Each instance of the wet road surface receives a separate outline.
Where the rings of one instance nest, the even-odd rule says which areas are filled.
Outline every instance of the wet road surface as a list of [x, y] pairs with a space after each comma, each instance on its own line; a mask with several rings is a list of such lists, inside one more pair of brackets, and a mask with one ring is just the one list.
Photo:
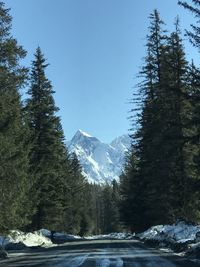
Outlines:
[[92, 241], [83, 241], [66, 243], [58, 246], [45, 249], [32, 249], [27, 251], [9, 252], [9, 258], [0, 262], [0, 267], [24, 267], [28, 266], [31, 267], [35, 266], [40, 267], [172, 267], [179, 266], [186, 267], [199, 266], [181, 257], [173, 256], [172, 254], [159, 252], [153, 249], [147, 248], [137, 240], [94, 240]]

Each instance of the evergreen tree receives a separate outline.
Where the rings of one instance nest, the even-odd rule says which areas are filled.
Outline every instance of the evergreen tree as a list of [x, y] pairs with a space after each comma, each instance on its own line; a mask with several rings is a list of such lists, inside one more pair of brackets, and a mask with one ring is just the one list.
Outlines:
[[[191, 104], [193, 108], [192, 123], [191, 127], [193, 127], [194, 133], [192, 140], [192, 147], [194, 155], [194, 163], [196, 167], [194, 174], [195, 178], [191, 186], [193, 193], [193, 209], [197, 208], [196, 209], [197, 217], [199, 217], [199, 203], [200, 199], [199, 190], [200, 186], [199, 185], [200, 177], [199, 172], [200, 174], [199, 167], [199, 154], [200, 156], [199, 148], [200, 150], [199, 141], [200, 125], [199, 116], [199, 94], [200, 78], [199, 74], [200, 74], [199, 70], [192, 62], [190, 69], [190, 76], [188, 79], [191, 92], [190, 94], [191, 98]], [[191, 1], [179, 1], [178, 3], [186, 9], [190, 11], [194, 16], [197, 20], [196, 25], [192, 24], [191, 26], [192, 30], [186, 30], [186, 32], [189, 37], [192, 44], [200, 50], [200, 28], [199, 24], [200, 12], [200, 0], [193, 0]]]
[[92, 212], [93, 212], [93, 207], [94, 203], [92, 201], [92, 194], [91, 185], [87, 182], [85, 181], [83, 190], [82, 191], [82, 199], [80, 199], [81, 203], [82, 203], [81, 214], [80, 226], [79, 235], [82, 236], [83, 236], [94, 233], [94, 220]]
[[186, 30], [186, 32], [190, 39], [191, 43], [199, 49], [200, 49], [200, 27], [198, 26], [199, 22], [200, 14], [200, 1], [198, 0], [191, 0], [190, 3], [187, 1], [178, 1], [179, 5], [183, 6], [184, 8], [188, 10], [194, 14], [195, 18], [197, 18], [197, 25], [191, 25], [192, 31]]
[[95, 214], [94, 212], [95, 218], [94, 216], [97, 225], [96, 226], [96, 233], [104, 233], [104, 234], [113, 232], [117, 232], [121, 230], [120, 220], [119, 215], [119, 190], [117, 182], [113, 179], [112, 184], [107, 184], [99, 186], [95, 186], [97, 190], [96, 191], [96, 201]]
[[122, 228], [121, 226], [120, 219], [119, 206], [120, 196], [120, 192], [119, 185], [116, 180], [113, 180], [112, 182], [111, 189], [112, 187], [111, 197], [112, 215], [112, 221], [111, 226], [112, 232], [120, 232]]
[[31, 133], [31, 141], [32, 145], [30, 153], [30, 171], [33, 178], [32, 187], [32, 198], [35, 205], [36, 212], [33, 218], [32, 227], [35, 229], [39, 229], [45, 227], [54, 230], [61, 230], [63, 226], [63, 207], [62, 203], [63, 197], [65, 173], [64, 172], [66, 161], [66, 149], [64, 143], [64, 137], [60, 120], [56, 113], [58, 109], [55, 105], [52, 86], [50, 82], [46, 77], [45, 70], [48, 65], [45, 60], [40, 48], [37, 48], [34, 61], [33, 62], [31, 76], [31, 86], [28, 92], [30, 97], [27, 101], [26, 111], [28, 116], [29, 126]]
[[185, 54], [180, 35], [179, 24], [178, 19], [175, 25], [177, 30], [171, 34], [169, 41], [169, 53], [166, 62], [167, 67], [166, 67], [168, 75], [165, 75], [166, 80], [170, 81], [168, 84], [169, 98], [168, 102], [169, 107], [168, 111], [169, 117], [166, 123], [168, 123], [167, 135], [166, 136], [169, 144], [166, 149], [166, 151], [171, 157], [167, 156], [169, 164], [169, 176], [172, 181], [171, 191], [173, 192], [173, 196], [170, 198], [173, 200], [172, 205], [173, 206], [175, 219], [182, 217], [189, 220], [195, 220], [197, 210], [194, 204], [194, 198], [193, 189], [195, 166], [193, 160], [194, 152], [194, 148], [190, 141], [194, 133], [194, 130], [191, 124], [192, 116], [192, 107], [190, 99], [191, 92], [188, 86], [188, 64], [185, 58]]
[[70, 158], [70, 169], [69, 167], [70, 172], [68, 178], [68, 192], [65, 197], [67, 198], [65, 202], [66, 206], [65, 213], [65, 231], [69, 232], [73, 234], [79, 234], [83, 235], [90, 231], [90, 217], [89, 212], [90, 206], [88, 202], [90, 201], [90, 191], [88, 191], [88, 184], [85, 178], [82, 174], [82, 169], [80, 164], [74, 152]]
[[97, 235], [102, 233], [102, 200], [101, 196], [102, 192], [102, 188], [101, 185], [93, 184], [90, 185], [91, 191], [91, 196], [90, 200], [92, 204], [91, 209], [91, 218], [93, 223], [92, 232]]
[[[195, 179], [195, 165], [193, 161], [194, 153], [190, 140], [194, 133], [191, 127], [191, 120], [192, 108], [190, 98], [190, 89], [188, 86], [188, 64], [185, 57], [177, 19], [176, 26], [176, 30], [168, 38], [161, 29], [162, 22], [157, 11], [155, 11], [151, 18], [150, 34], [147, 39], [147, 55], [145, 65], [142, 72], [145, 81], [141, 83], [142, 103], [142, 111], [139, 119], [140, 127], [134, 137], [136, 141], [132, 151], [126, 168], [122, 176], [121, 189], [122, 187], [122, 206], [127, 203], [132, 211], [131, 219], [127, 220], [127, 216], [125, 213], [125, 223], [133, 226], [146, 228], [152, 225], [170, 223], [181, 217], [190, 220], [197, 219], [197, 214], [196, 199], [193, 194], [192, 190]], [[127, 191], [127, 187], [132, 188]]]
[[[142, 205], [143, 219], [145, 222], [147, 227], [155, 223], [160, 223], [159, 219], [162, 218], [162, 221], [166, 221], [170, 209], [168, 205], [168, 180], [165, 173], [166, 168], [165, 163], [163, 160], [163, 151], [165, 143], [163, 141], [162, 135], [165, 130], [163, 127], [163, 120], [166, 115], [163, 105], [163, 94], [167, 84], [164, 85], [164, 78], [163, 59], [167, 51], [167, 38], [166, 33], [162, 29], [163, 22], [160, 18], [159, 14], [156, 9], [153, 14], [151, 14], [150, 19], [151, 23], [149, 29], [149, 34], [147, 37], [147, 53], [146, 62], [141, 73], [144, 78], [144, 82], [142, 83], [140, 88], [142, 96], [142, 111], [139, 119], [140, 127], [135, 136], [136, 140], [137, 140], [135, 148], [137, 157], [139, 161], [138, 166], [139, 171], [137, 180], [138, 178], [141, 182], [137, 185], [143, 188], [142, 195], [140, 196]], [[141, 191], [138, 187], [138, 190]]]
[[200, 70], [195, 66], [193, 62], [192, 63], [189, 69], [188, 85], [190, 89], [190, 100], [192, 108], [192, 118], [190, 127], [192, 131], [192, 135], [190, 139], [191, 151], [192, 149], [193, 155], [193, 167], [194, 165], [193, 177], [194, 177], [192, 181], [190, 181], [190, 187], [192, 197], [191, 199], [193, 203], [191, 205], [191, 210], [196, 210], [196, 220], [194, 219], [195, 221], [199, 222], [199, 216], [200, 194], [200, 189], [199, 191], [200, 185], [200, 118], [200, 107], [199, 103], [200, 97]]
[[143, 216], [144, 216], [143, 190], [143, 181], [139, 177], [138, 160], [136, 154], [136, 149], [133, 144], [128, 155], [127, 153], [124, 169], [120, 177], [120, 199], [119, 203], [120, 219], [122, 221], [124, 228], [130, 230], [128, 231], [134, 232], [142, 230], [145, 226], [145, 222]]
[[110, 184], [102, 184], [104, 185], [90, 184], [89, 187], [90, 189], [89, 200], [86, 204], [90, 206], [89, 210], [90, 232], [94, 234], [102, 234], [114, 232], [118, 232], [122, 229], [119, 216], [119, 201], [120, 197], [119, 192], [119, 186], [115, 180]]
[[28, 147], [26, 141], [26, 125], [23, 116], [21, 99], [19, 90], [22, 88], [27, 77], [27, 69], [20, 65], [19, 61], [25, 57], [26, 53], [25, 51], [10, 34], [12, 17], [9, 14], [9, 9], [6, 9], [4, 3], [0, 2], [0, 193], [1, 197], [0, 204], [0, 230], [1, 232], [7, 229], [19, 228], [24, 226], [28, 222], [29, 206], [27, 195], [29, 188], [29, 184], [27, 172], [28, 170]]

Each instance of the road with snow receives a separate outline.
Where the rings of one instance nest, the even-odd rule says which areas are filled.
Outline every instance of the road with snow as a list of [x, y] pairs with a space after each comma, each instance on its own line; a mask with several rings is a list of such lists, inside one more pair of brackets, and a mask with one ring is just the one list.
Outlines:
[[24, 267], [28, 266], [31, 267], [35, 266], [42, 267], [115, 267], [171, 267], [180, 266], [184, 267], [197, 266], [193, 263], [185, 260], [181, 257], [174, 256], [168, 253], [160, 252], [153, 249], [147, 248], [137, 240], [96, 240], [88, 241], [71, 242], [46, 249], [36, 248], [25, 251], [13, 252], [9, 254], [9, 259], [0, 261], [0, 267]]

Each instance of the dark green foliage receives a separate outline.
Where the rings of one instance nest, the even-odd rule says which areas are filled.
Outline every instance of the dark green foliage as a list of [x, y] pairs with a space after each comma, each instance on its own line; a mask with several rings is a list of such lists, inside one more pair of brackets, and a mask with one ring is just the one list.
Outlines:
[[192, 199], [193, 201], [191, 209], [196, 209], [196, 212], [199, 219], [200, 192], [199, 188], [200, 182], [200, 101], [199, 103], [200, 97], [200, 70], [192, 63], [189, 70], [189, 75], [188, 81], [189, 81], [188, 85], [190, 89], [190, 98], [192, 109], [192, 115], [191, 126], [193, 134], [191, 139], [190, 140], [191, 149], [193, 153], [193, 163], [194, 167], [193, 178], [190, 185], [190, 190], [192, 191], [193, 195]]
[[26, 54], [25, 50], [17, 44], [17, 41], [10, 36], [11, 22], [12, 18], [9, 14], [9, 10], [5, 8], [4, 4], [0, 1], [0, 194], [1, 198], [0, 203], [0, 231], [6, 231], [5, 230], [24, 226], [28, 221], [29, 205], [27, 197], [27, 193], [29, 189], [27, 172], [28, 170], [28, 147], [26, 144], [26, 138], [27, 130], [24, 118], [23, 119], [22, 105], [19, 91], [24, 84], [27, 74], [27, 70], [19, 64], [19, 60], [24, 58]]
[[142, 83], [140, 88], [142, 95], [142, 112], [139, 121], [141, 126], [135, 136], [138, 141], [136, 147], [137, 155], [136, 155], [139, 160], [138, 166], [139, 170], [138, 177], [143, 188], [142, 199], [143, 207], [142, 205], [143, 218], [147, 227], [156, 222], [159, 223], [158, 217], [164, 219], [169, 209], [167, 202], [168, 197], [167, 193], [168, 189], [168, 180], [163, 177], [166, 168], [165, 163], [162, 158], [163, 156], [163, 141], [160, 132], [164, 133], [163, 124], [163, 119], [166, 114], [163, 108], [162, 100], [164, 99], [163, 94], [163, 58], [166, 51], [166, 46], [167, 38], [162, 28], [163, 23], [156, 9], [150, 17], [151, 23], [149, 30], [150, 34], [147, 37], [147, 50], [146, 65], [144, 66], [141, 74], [144, 76], [144, 83]]
[[102, 220], [102, 232], [106, 234], [107, 233], [116, 232], [118, 227], [119, 219], [116, 213], [117, 211], [116, 206], [115, 195], [114, 188], [108, 185], [105, 185], [102, 189], [102, 209], [103, 213]]
[[[200, 172], [199, 168], [200, 164], [200, 143], [199, 139], [200, 133], [200, 124], [199, 115], [200, 109], [199, 104], [200, 96], [199, 92], [200, 88], [200, 72], [199, 70], [192, 61], [189, 72], [190, 76], [188, 80], [188, 85], [191, 91], [190, 96], [191, 104], [193, 108], [192, 117], [192, 121], [191, 126], [194, 132], [191, 144], [194, 155], [193, 159], [195, 167], [195, 170], [193, 174], [194, 178], [190, 187], [193, 192], [193, 204], [191, 209], [197, 209], [197, 215], [199, 218], [199, 212], [200, 196], [199, 192], [200, 176]], [[197, 20], [195, 25], [190, 25], [192, 29], [190, 31], [186, 30], [187, 35], [189, 36], [190, 40], [195, 47], [200, 51], [200, 29], [199, 25], [200, 11], [200, 0], [193, 0], [191, 1], [179, 1], [179, 4], [192, 13]]]
[[143, 208], [144, 208], [143, 192], [144, 188], [142, 179], [139, 178], [138, 161], [136, 154], [136, 147], [132, 146], [129, 152], [126, 157], [126, 161], [123, 172], [120, 177], [120, 196], [121, 196], [119, 204], [120, 218], [123, 223], [125, 229], [127, 229], [132, 232], [141, 231], [139, 230], [144, 229], [145, 223], [144, 217], [144, 212]]
[[82, 174], [82, 170], [79, 162], [75, 154], [72, 154], [70, 158], [70, 165], [68, 169], [69, 172], [67, 190], [69, 191], [65, 195], [66, 198], [65, 203], [65, 210], [64, 214], [65, 218], [65, 231], [71, 233], [79, 234], [83, 235], [88, 233], [90, 230], [90, 216], [89, 211], [90, 205], [90, 193], [88, 190], [88, 184], [86, 180]]
[[[110, 185], [90, 185], [82, 174], [81, 166], [75, 154], [70, 155], [66, 147], [60, 119], [57, 115], [58, 109], [55, 104], [53, 96], [54, 92], [51, 83], [47, 78], [45, 72], [48, 65], [39, 47], [36, 51], [32, 67], [30, 81], [29, 97], [24, 108], [21, 102], [20, 91], [27, 79], [27, 69], [21, 66], [19, 60], [24, 58], [26, 54], [24, 50], [10, 34], [11, 20], [8, 9], [0, 1], [0, 197], [0, 233], [4, 232], [10, 229], [18, 228], [30, 230], [43, 228], [47, 228], [53, 231], [62, 231], [83, 236], [92, 233], [96, 234], [120, 231], [124, 228], [130, 231], [141, 231], [155, 224], [162, 224], [171, 223], [181, 218], [191, 221], [199, 222], [200, 186], [200, 71], [192, 62], [190, 66], [186, 60], [178, 20], [176, 20], [174, 33], [169, 34], [162, 29], [164, 25], [157, 10], [150, 15], [150, 24], [146, 47], [147, 51], [144, 64], [140, 73], [142, 80], [138, 87], [139, 93], [134, 100], [139, 104], [140, 113], [136, 115], [137, 127], [135, 127], [135, 117], [132, 117], [132, 129], [138, 128], [132, 135], [132, 145], [128, 154], [120, 180], [120, 185], [115, 181]], [[179, 1], [180, 5], [192, 12], [199, 21], [200, 13], [200, 0], [190, 0], [191, 4], [184, 1]], [[191, 41], [199, 50], [200, 46], [200, 27], [192, 24], [192, 31], [186, 31]], [[134, 107], [133, 111], [139, 109]]]
[[168, 82], [166, 78], [167, 71], [164, 64], [166, 56], [168, 53], [168, 39], [162, 28], [163, 23], [159, 16], [158, 12], [155, 10], [153, 14], [150, 16], [151, 24], [149, 29], [150, 33], [147, 37], [147, 54], [146, 61], [141, 74], [143, 75], [145, 81], [141, 84], [140, 88], [142, 95], [142, 112], [139, 119], [140, 127], [135, 136], [137, 143], [135, 146], [136, 156], [138, 161], [138, 176], [139, 184], [142, 189], [140, 196], [142, 207], [142, 214], [139, 215], [143, 217], [143, 227], [146, 228], [154, 224], [165, 223], [170, 222], [172, 215], [169, 192], [171, 184], [169, 178], [170, 177], [169, 168], [170, 163], [164, 155], [170, 159], [171, 155], [166, 149], [170, 149], [170, 144], [166, 141], [173, 140], [169, 137], [170, 119], [167, 115], [169, 110], [171, 110], [170, 103], [166, 103], [170, 97], [170, 92]]
[[96, 184], [91, 184], [90, 187], [90, 193], [91, 191], [90, 199], [91, 197], [90, 203], [92, 203], [91, 207], [92, 223], [93, 221], [92, 229], [92, 233], [95, 234], [101, 234], [102, 232], [102, 212], [103, 214], [102, 207], [102, 200], [101, 196], [102, 190], [101, 186]]
[[120, 192], [119, 185], [116, 180], [114, 180], [112, 181], [111, 194], [111, 215], [112, 221], [110, 225], [111, 231], [112, 232], [119, 232], [122, 228], [121, 229], [120, 217], [119, 210]]
[[188, 85], [189, 75], [188, 71], [189, 67], [185, 59], [185, 56], [177, 20], [176, 26], [176, 30], [170, 37], [168, 59], [166, 59], [168, 66], [167, 70], [169, 74], [166, 78], [170, 79], [169, 88], [171, 90], [172, 94], [169, 99], [171, 104], [169, 106], [170, 108], [168, 112], [171, 123], [170, 127], [168, 127], [169, 136], [171, 137], [171, 148], [169, 151], [171, 154], [171, 168], [169, 174], [172, 180], [172, 191], [174, 195], [172, 204], [173, 206], [175, 219], [182, 217], [188, 220], [197, 220], [197, 208], [194, 204], [195, 189], [193, 186], [195, 178], [194, 174], [195, 172], [195, 166], [193, 160], [195, 148], [190, 141], [194, 134], [194, 128], [192, 124], [192, 112], [193, 110], [190, 99], [191, 89]]
[[37, 48], [31, 70], [29, 96], [25, 107], [22, 106], [19, 92], [27, 77], [27, 69], [20, 66], [19, 60], [24, 58], [26, 53], [10, 35], [11, 21], [9, 10], [5, 9], [4, 4], [0, 2], [0, 193], [1, 197], [0, 206], [0, 231], [4, 232], [10, 229], [19, 228], [29, 230], [47, 228], [53, 231], [65, 231], [74, 234], [84, 235], [93, 232], [97, 233], [113, 231], [117, 231], [119, 218], [118, 209], [118, 185], [114, 181], [112, 187], [107, 185], [102, 188], [89, 185], [83, 175], [80, 164], [75, 154], [69, 154], [64, 142], [64, 136], [60, 120], [57, 114], [58, 109], [55, 105], [53, 97], [54, 92], [51, 83], [46, 76], [45, 71], [48, 65], [39, 47]]
[[31, 87], [28, 92], [31, 98], [27, 100], [26, 110], [29, 123], [31, 141], [30, 162], [30, 171], [33, 179], [32, 186], [32, 195], [36, 210], [33, 220], [32, 225], [33, 228], [38, 229], [45, 227], [54, 230], [58, 230], [62, 228], [63, 207], [62, 202], [64, 186], [65, 172], [64, 168], [66, 163], [66, 149], [64, 143], [64, 137], [59, 117], [55, 113], [59, 110], [55, 105], [53, 97], [53, 90], [50, 82], [46, 77], [45, 70], [48, 65], [45, 60], [40, 48], [38, 48], [35, 55], [35, 59], [33, 62], [31, 76]]
[[192, 0], [190, 1], [178, 1], [179, 5], [183, 6], [183, 7], [191, 12], [197, 20], [197, 25], [190, 25], [192, 29], [191, 31], [186, 30], [186, 32], [190, 39], [191, 43], [199, 49], [200, 49], [200, 27], [198, 26], [199, 22], [200, 14], [200, 1], [198, 0]]
[[188, 220], [198, 221], [199, 215], [198, 208], [199, 200], [197, 191], [194, 186], [198, 179], [196, 175], [196, 165], [194, 161], [196, 154], [196, 145], [192, 142], [195, 132], [195, 128], [192, 121], [194, 109], [191, 101], [192, 89], [188, 82], [190, 79], [189, 66], [185, 58], [184, 50], [181, 39], [178, 19], [175, 24], [175, 31], [168, 37], [161, 27], [163, 23], [159, 16], [158, 12], [156, 10], [151, 16], [150, 34], [147, 38], [147, 54], [142, 72], [143, 81], [140, 85], [141, 107], [142, 111], [137, 122], [141, 125], [134, 136], [133, 146], [131, 150], [121, 178], [121, 216], [126, 226], [137, 230], [141, 230], [155, 224], [163, 224], [175, 222], [179, 218], [184, 218]]
[[79, 233], [83, 234], [88, 231], [89, 226], [87, 211], [87, 204], [84, 199], [86, 182], [83, 176], [80, 164], [75, 154], [69, 155], [64, 143], [64, 137], [60, 120], [56, 113], [58, 110], [54, 103], [52, 86], [45, 74], [45, 70], [47, 65], [39, 47], [35, 55], [35, 60], [33, 63], [31, 78], [31, 87], [28, 92], [31, 97], [28, 99], [26, 109], [31, 135], [31, 140], [32, 146], [30, 154], [30, 171], [33, 178], [32, 189], [36, 212], [33, 218], [31, 227], [35, 229], [46, 228], [56, 231], [64, 231], [75, 234]]
[[119, 200], [120, 196], [119, 191], [119, 186], [115, 180], [111, 183], [113, 184], [97, 185], [90, 185], [91, 189], [91, 196], [92, 202], [91, 200], [92, 205], [91, 210], [92, 229], [92, 233], [96, 234], [100, 234], [102, 233], [104, 234], [114, 232], [118, 232], [122, 229], [119, 216]]

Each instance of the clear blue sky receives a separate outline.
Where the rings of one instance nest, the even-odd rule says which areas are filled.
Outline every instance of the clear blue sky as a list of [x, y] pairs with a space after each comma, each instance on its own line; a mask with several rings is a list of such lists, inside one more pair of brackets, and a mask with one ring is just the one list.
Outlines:
[[[171, 31], [175, 16], [179, 15], [183, 29], [189, 26], [192, 20], [192, 15], [178, 6], [176, 0], [68, 0], [4, 0], [6, 6], [11, 8], [11, 14], [13, 18], [13, 26], [12, 33], [28, 52], [25, 64], [30, 65], [35, 49], [39, 44], [50, 64], [47, 74], [53, 85], [56, 92], [55, 97], [56, 103], [59, 108], [66, 139], [69, 140], [77, 130], [81, 129], [97, 137], [103, 141], [109, 142], [116, 137], [128, 132], [131, 123], [127, 120], [128, 112], [132, 107], [128, 103], [131, 97], [136, 80], [136, 76], [142, 63], [142, 59], [145, 55], [145, 38], [149, 24], [148, 16], [156, 7]], [[198, 57], [195, 51], [186, 41], [186, 47], [190, 57]]]

